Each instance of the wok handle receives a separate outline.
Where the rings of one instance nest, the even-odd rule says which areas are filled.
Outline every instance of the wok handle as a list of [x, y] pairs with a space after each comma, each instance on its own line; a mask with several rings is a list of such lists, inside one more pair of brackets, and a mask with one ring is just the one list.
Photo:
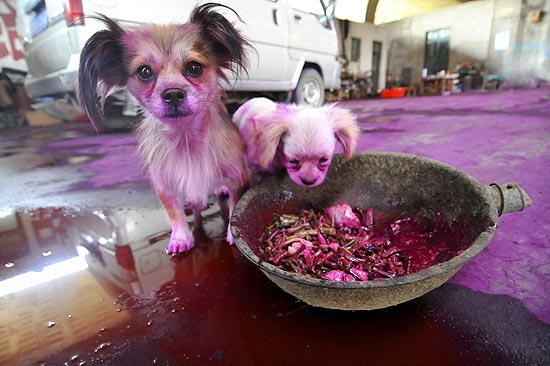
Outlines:
[[489, 186], [489, 191], [495, 202], [498, 208], [498, 215], [500, 216], [503, 214], [517, 211], [521, 211], [532, 205], [532, 200], [524, 190], [515, 182], [503, 184], [491, 183]]

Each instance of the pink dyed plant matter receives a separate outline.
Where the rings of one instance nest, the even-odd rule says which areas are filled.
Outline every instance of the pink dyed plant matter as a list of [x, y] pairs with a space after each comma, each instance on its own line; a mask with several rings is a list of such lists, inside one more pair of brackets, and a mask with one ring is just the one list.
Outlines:
[[[298, 215], [288, 214], [275, 215], [273, 222], [267, 227], [258, 250], [260, 258], [287, 271], [333, 281], [367, 281], [411, 274], [447, 260], [459, 254], [465, 249], [465, 245], [458, 240], [459, 236], [452, 234], [450, 224], [442, 220], [427, 222], [423, 220], [413, 220], [409, 217], [384, 221], [382, 213], [376, 215], [372, 207], [365, 210], [354, 208], [344, 202], [320, 211], [309, 209], [302, 209]], [[463, 224], [457, 224], [458, 229], [461, 230]]]

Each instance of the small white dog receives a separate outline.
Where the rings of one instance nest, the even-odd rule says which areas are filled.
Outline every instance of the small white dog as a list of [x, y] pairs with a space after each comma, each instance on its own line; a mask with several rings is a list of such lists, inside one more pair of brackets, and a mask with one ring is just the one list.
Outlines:
[[308, 188], [318, 186], [324, 181], [334, 153], [337, 140], [342, 144], [345, 159], [350, 159], [355, 150], [359, 129], [356, 122], [356, 117], [349, 110], [332, 105], [317, 107], [290, 105], [274, 102], [266, 98], [254, 98], [242, 105], [234, 114], [233, 120], [238, 127], [246, 145], [247, 161], [256, 182], [259, 174], [272, 172], [285, 168], [289, 176], [296, 184]]

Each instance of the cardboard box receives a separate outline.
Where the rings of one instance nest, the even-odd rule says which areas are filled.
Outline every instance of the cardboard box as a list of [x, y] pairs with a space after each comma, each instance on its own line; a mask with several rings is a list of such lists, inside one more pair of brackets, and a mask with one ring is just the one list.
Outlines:
[[44, 112], [28, 110], [25, 113], [25, 118], [30, 126], [46, 126], [63, 123], [63, 121]]

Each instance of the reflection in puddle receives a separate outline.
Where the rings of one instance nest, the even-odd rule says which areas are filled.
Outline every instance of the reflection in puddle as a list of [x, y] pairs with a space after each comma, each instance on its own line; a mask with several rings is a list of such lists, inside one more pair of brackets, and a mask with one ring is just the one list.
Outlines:
[[[69, 210], [62, 208], [41, 208], [29, 211], [20, 211], [9, 209], [2, 210], [0, 214], [0, 260], [3, 265], [0, 275], [0, 281], [31, 273], [40, 273], [44, 275], [45, 270], [54, 266], [54, 272], [59, 275], [61, 267], [68, 266], [79, 258], [85, 261], [90, 270], [125, 292], [135, 295], [156, 290], [164, 283], [173, 280], [175, 266], [171, 256], [165, 254], [170, 235], [170, 228], [164, 211], [160, 206], [155, 209], [133, 209], [129, 208], [107, 209], [100, 209], [89, 212]], [[203, 214], [205, 229], [211, 235], [222, 229], [219, 218], [219, 207], [211, 202], [208, 208]], [[207, 234], [203, 233], [203, 239], [208, 240]], [[193, 216], [188, 219], [193, 225]]]
[[[130, 208], [121, 208], [114, 210], [77, 211], [54, 207], [22, 211], [4, 208], [0, 212], [0, 317], [0, 344], [11, 346], [0, 349], [0, 364], [17, 364], [46, 358], [53, 350], [68, 347], [92, 336], [100, 337], [109, 330], [119, 325], [126, 327], [130, 314], [115, 301], [120, 298], [139, 299], [157, 291], [166, 284], [175, 281], [177, 260], [166, 254], [170, 231], [163, 208], [138, 210]], [[204, 213], [205, 231], [224, 231], [219, 220], [219, 206], [212, 204]], [[102, 342], [95, 349], [95, 354], [108, 347], [109, 343]], [[1, 329], [13, 329], [12, 333], [1, 331]]]
[[89, 267], [81, 257], [72, 257], [72, 258], [60, 261], [56, 263], [44, 267], [39, 271], [29, 271], [8, 278], [0, 282], [0, 298], [9, 295], [14, 294], [41, 285], [46, 284], [53, 281], [81, 271]]
[[89, 216], [76, 215], [71, 219], [77, 243], [79, 254], [85, 258], [93, 273], [117, 288], [134, 295], [154, 290], [164, 282], [172, 280], [174, 273], [173, 266], [165, 252], [170, 229], [168, 225], [163, 210], [160, 208], [156, 210], [133, 211], [129, 210], [96, 210]]
[[[505, 297], [494, 298], [457, 286], [445, 286], [420, 299], [390, 308], [367, 312], [340, 312], [310, 307], [290, 296], [272, 283], [234, 247], [227, 244], [218, 206], [212, 204], [204, 214], [204, 230], [194, 229], [197, 245], [190, 251], [175, 258], [165, 254], [169, 230], [163, 209], [137, 210], [123, 207], [115, 210], [100, 209], [87, 212], [68, 211], [62, 208], [50, 208], [24, 212], [4, 210], [0, 219], [0, 255], [4, 265], [0, 267], [0, 291], [13, 279], [32, 274], [44, 280], [41, 284], [22, 281], [9, 293], [0, 298], [0, 365], [76, 365], [185, 365], [189, 364], [262, 365], [325, 364], [328, 356], [330, 364], [353, 363], [365, 359], [365, 348], [356, 346], [357, 342], [395, 350], [390, 359], [378, 358], [379, 352], [367, 354], [374, 364], [406, 364], [410, 359], [410, 348], [418, 349], [437, 340], [444, 353], [450, 349], [467, 350], [472, 353], [470, 359], [480, 359], [479, 364], [513, 364], [514, 353], [504, 353], [491, 342], [477, 340], [476, 335], [460, 325], [477, 323], [470, 318], [471, 314], [485, 314], [487, 308], [503, 309], [510, 307], [515, 317], [522, 312]], [[428, 354], [428, 364], [440, 364], [449, 354]], [[458, 292], [468, 305], [447, 303]], [[496, 324], [506, 324], [507, 314], [495, 312]], [[326, 349], [327, 345], [342, 352], [317, 352], [313, 350]], [[272, 358], [274, 344], [281, 352]], [[21, 244], [21, 249], [13, 249], [16, 240]]]

